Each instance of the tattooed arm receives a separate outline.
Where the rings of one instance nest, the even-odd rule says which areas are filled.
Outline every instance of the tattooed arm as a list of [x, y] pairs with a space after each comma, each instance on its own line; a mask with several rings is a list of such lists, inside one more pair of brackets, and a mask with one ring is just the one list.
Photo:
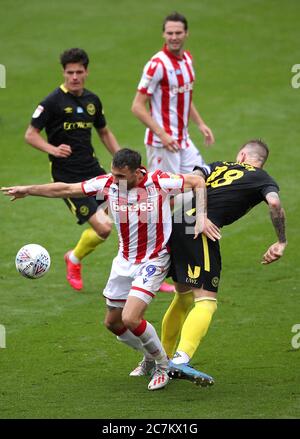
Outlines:
[[281, 204], [278, 193], [274, 192], [271, 192], [266, 195], [266, 199], [269, 207], [271, 219], [277, 236], [278, 237], [278, 241], [270, 246], [266, 253], [263, 256], [262, 263], [267, 264], [271, 263], [277, 260], [282, 256], [287, 243], [285, 232], [285, 214], [284, 210], [281, 206]]

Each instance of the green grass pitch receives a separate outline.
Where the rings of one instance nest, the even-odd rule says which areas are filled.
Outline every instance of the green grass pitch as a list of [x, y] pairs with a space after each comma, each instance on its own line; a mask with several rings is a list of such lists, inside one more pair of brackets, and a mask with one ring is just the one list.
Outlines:
[[[218, 308], [211, 327], [193, 362], [196, 367], [214, 376], [217, 384], [209, 389], [200, 389], [186, 381], [172, 382], [163, 392], [148, 392], [146, 378], [134, 379], [127, 375], [139, 360], [138, 354], [117, 342], [102, 325], [105, 308], [101, 293], [109, 273], [111, 261], [117, 250], [116, 233], [100, 248], [85, 260], [83, 274], [86, 288], [82, 294], [74, 293], [66, 283], [63, 255], [77, 240], [81, 231], [61, 200], [27, 199], [12, 203], [2, 196], [0, 200], [0, 323], [6, 327], [6, 349], [0, 349], [0, 418], [186, 418], [300, 418], [300, 350], [291, 346], [292, 326], [300, 322], [299, 289], [299, 135], [300, 89], [291, 88], [292, 66], [300, 62], [298, 21], [300, 6], [298, 0], [224, 0], [156, 1], [147, 3], [136, 0], [89, 1], [88, 5], [78, 0], [63, 2], [15, 1], [12, 8], [9, 0], [1, 0], [0, 63], [6, 67], [6, 88], [0, 88], [0, 185], [49, 182], [47, 156], [24, 144], [23, 135], [36, 104], [62, 81], [58, 56], [65, 48], [77, 46], [85, 48], [91, 57], [90, 74], [86, 86], [101, 95], [109, 125], [122, 145], [137, 148], [145, 157], [143, 144], [144, 128], [131, 114], [130, 107], [144, 62], [162, 46], [161, 25], [163, 17], [175, 9], [186, 15], [190, 26], [190, 36], [186, 46], [194, 56], [197, 78], [194, 94], [195, 103], [217, 138], [213, 149], [204, 149], [201, 135], [191, 126], [191, 135], [207, 161], [234, 159], [238, 145], [250, 138], [261, 137], [270, 144], [271, 154], [266, 169], [280, 183], [282, 200], [286, 211], [289, 245], [282, 261], [267, 267], [260, 265], [260, 256], [275, 239], [266, 206], [261, 205], [239, 222], [223, 231], [222, 245], [223, 269]], [[42, 244], [52, 256], [52, 269], [43, 279], [33, 281], [22, 278], [14, 269], [15, 254], [22, 245], [30, 242]], [[173, 296], [161, 293], [150, 306], [147, 316], [160, 332], [160, 321]], [[94, 144], [104, 166], [109, 169], [110, 159], [95, 137]]]

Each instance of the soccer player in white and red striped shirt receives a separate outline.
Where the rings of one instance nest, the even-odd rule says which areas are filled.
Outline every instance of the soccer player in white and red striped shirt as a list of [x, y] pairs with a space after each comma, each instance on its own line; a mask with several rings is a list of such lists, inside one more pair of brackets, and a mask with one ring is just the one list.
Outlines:
[[175, 12], [165, 18], [163, 25], [163, 36], [165, 43], [163, 49], [154, 55], [146, 65], [138, 87], [138, 90], [132, 105], [132, 111], [146, 126], [145, 143], [147, 151], [148, 167], [150, 171], [158, 169], [175, 173], [187, 173], [192, 172], [194, 166], [202, 166], [204, 162], [198, 150], [190, 139], [188, 131], [188, 125], [190, 117], [194, 121], [203, 135], [208, 146], [215, 142], [213, 133], [203, 120], [192, 101], [192, 96], [195, 77], [191, 54], [184, 50], [184, 44], [188, 35], [188, 24], [185, 17]]
[[43, 185], [20, 186], [0, 188], [6, 195], [12, 196], [12, 200], [29, 195], [62, 198], [100, 195], [106, 199], [117, 228], [120, 242], [119, 251], [113, 262], [109, 279], [103, 293], [106, 298], [107, 308], [105, 324], [108, 329], [118, 336], [119, 340], [144, 353], [144, 361], [157, 365], [148, 386], [148, 390], [157, 390], [168, 384], [168, 359], [154, 327], [144, 319], [144, 313], [166, 275], [170, 264], [169, 250], [167, 244], [171, 231], [170, 195], [187, 188], [193, 189], [199, 199], [195, 233], [195, 237], [201, 232], [214, 234], [212, 226], [204, 222], [205, 215], [201, 207], [205, 205], [205, 181], [196, 175], [176, 175], [159, 171], [149, 173], [141, 165], [141, 155], [137, 152], [126, 148], [117, 152], [113, 159], [111, 173], [80, 183], [54, 183]]

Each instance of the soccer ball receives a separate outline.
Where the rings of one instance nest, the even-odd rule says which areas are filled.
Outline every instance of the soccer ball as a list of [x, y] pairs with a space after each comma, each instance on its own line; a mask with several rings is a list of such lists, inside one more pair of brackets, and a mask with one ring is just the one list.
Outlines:
[[27, 278], [34, 279], [42, 277], [45, 273], [49, 270], [51, 262], [50, 256], [47, 250], [41, 246], [37, 244], [27, 244], [21, 248], [18, 252], [16, 256], [15, 262], [17, 271]]

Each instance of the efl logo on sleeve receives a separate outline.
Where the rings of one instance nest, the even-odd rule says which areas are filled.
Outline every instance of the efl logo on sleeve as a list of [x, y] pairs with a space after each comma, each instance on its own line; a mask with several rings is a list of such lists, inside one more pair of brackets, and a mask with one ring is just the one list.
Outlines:
[[38, 105], [38, 106], [35, 110], [32, 116], [32, 118], [37, 118], [41, 115], [44, 110], [44, 107], [42, 105]]

